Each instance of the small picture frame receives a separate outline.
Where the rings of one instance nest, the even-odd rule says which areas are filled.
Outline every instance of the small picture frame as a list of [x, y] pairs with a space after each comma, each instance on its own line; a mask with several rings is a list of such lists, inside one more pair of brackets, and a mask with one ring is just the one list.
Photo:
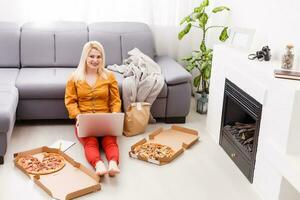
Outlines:
[[242, 50], [249, 51], [251, 48], [255, 32], [255, 30], [254, 29], [250, 29], [238, 27], [231, 27], [233, 28], [229, 28], [229, 37], [228, 42], [227, 44], [231, 47], [236, 48]]

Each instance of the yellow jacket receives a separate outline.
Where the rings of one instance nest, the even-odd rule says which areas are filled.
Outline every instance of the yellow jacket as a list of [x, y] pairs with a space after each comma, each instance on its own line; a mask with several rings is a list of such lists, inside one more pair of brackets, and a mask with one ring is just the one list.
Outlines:
[[115, 77], [113, 73], [109, 72], [106, 80], [98, 75], [94, 87], [92, 87], [85, 81], [74, 81], [73, 78], [70, 78], [67, 83], [65, 93], [65, 105], [69, 113], [69, 118], [74, 119], [78, 114], [83, 113], [116, 112], [121, 112], [121, 101], [118, 88], [118, 84]]

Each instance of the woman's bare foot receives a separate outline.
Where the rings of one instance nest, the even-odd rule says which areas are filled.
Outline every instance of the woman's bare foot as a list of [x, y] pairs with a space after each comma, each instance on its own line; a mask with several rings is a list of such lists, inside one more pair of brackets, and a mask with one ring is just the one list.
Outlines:
[[96, 174], [100, 176], [102, 176], [106, 174], [107, 174], [107, 169], [103, 161], [98, 161], [96, 164], [95, 169], [96, 167]]
[[109, 162], [109, 167], [108, 172], [109, 176], [115, 176], [115, 175], [120, 173], [120, 169], [119, 169], [116, 161], [112, 160], [110, 161]]

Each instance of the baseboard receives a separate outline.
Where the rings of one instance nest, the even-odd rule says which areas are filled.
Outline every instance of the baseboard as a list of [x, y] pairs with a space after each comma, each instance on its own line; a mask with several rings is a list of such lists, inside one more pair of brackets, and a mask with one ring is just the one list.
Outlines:
[[166, 117], [165, 119], [165, 123], [185, 123], [186, 121], [186, 117]]
[[16, 124], [26, 124], [43, 125], [60, 124], [75, 124], [75, 120], [73, 119], [17, 119], [16, 122]]

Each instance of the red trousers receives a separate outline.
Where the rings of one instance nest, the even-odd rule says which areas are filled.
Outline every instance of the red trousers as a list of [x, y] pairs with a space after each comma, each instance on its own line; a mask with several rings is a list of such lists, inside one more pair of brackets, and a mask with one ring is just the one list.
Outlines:
[[113, 160], [119, 163], [119, 151], [117, 143], [117, 139], [116, 136], [105, 136], [100, 138], [94, 137], [83, 137], [79, 138], [77, 133], [77, 129], [75, 126], [75, 130], [76, 136], [79, 140], [83, 146], [85, 151], [85, 155], [88, 161], [91, 165], [95, 167], [96, 163], [101, 160], [102, 161], [100, 154], [99, 148], [99, 144], [100, 142], [105, 153], [107, 160], [108, 161]]

